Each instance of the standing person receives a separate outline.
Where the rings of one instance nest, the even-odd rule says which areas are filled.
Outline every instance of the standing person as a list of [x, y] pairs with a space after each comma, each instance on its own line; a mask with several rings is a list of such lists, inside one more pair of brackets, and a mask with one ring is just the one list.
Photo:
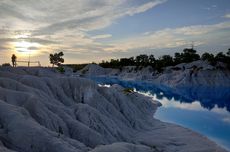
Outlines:
[[15, 54], [13, 54], [11, 58], [13, 66], [14, 67], [16, 67], [16, 60], [17, 58]]

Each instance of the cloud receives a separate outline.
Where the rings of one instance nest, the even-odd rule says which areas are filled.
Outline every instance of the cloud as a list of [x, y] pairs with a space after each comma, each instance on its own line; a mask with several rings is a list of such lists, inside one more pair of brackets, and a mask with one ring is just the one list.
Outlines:
[[97, 35], [92, 37], [92, 39], [103, 39], [112, 37], [112, 35], [110, 34], [106, 34], [102, 35]]
[[29, 49], [27, 50], [39, 50], [40, 48], [39, 47], [32, 46], [27, 48]]
[[[72, 12], [58, 11], [57, 15], [61, 13], [65, 14], [64, 18], [56, 21], [52, 22], [46, 26], [40, 27], [36, 32], [36, 34], [43, 34], [47, 33], [51, 34], [57, 32], [58, 32], [64, 29], [68, 29], [72, 30], [75, 29], [83, 31], [89, 31], [103, 28], [107, 27], [113, 23], [118, 19], [127, 16], [132, 16], [139, 13], [142, 13], [156, 6], [165, 2], [167, 1], [165, 0], [151, 0], [150, 2], [144, 3], [140, 5], [131, 7], [127, 4], [127, 0], [121, 1], [123, 0], [108, 0], [110, 1], [102, 0], [97, 1], [99, 2], [92, 3], [91, 1], [87, 3], [88, 2], [82, 2], [83, 8], [85, 7], [86, 9], [84, 12], [81, 7], [80, 10], [74, 9], [75, 11]], [[73, 5], [76, 3], [80, 3], [75, 1]], [[65, 18], [67, 17], [66, 16], [72, 16], [70, 17]], [[130, 0], [133, 1], [135, 0]], [[53, 17], [56, 18], [58, 17]]]
[[167, 1], [165, 0], [156, 0], [158, 1], [153, 1], [149, 2], [137, 7], [135, 7], [128, 9], [128, 11], [124, 13], [124, 15], [126, 14], [132, 16], [139, 13], [142, 13], [156, 6], [165, 2]]
[[230, 17], [230, 13], [228, 14], [226, 14], [222, 17], [227, 18], [229, 19]]
[[230, 117], [225, 117], [227, 118], [223, 118], [223, 121], [230, 124]]
[[188, 26], [176, 28], [168, 28], [155, 32], [146, 32], [142, 35], [147, 35], [159, 33], [166, 33], [177, 34], [189, 36], [193, 36], [206, 34], [212, 32], [219, 31], [217, 30], [229, 29], [230, 27], [230, 22], [223, 22], [221, 23], [209, 25], [198, 25]]
[[189, 26], [175, 29], [175, 33], [187, 35], [200, 35], [212, 32], [219, 30], [225, 29], [229, 29], [230, 27], [230, 22], [222, 22], [222, 23], [211, 25], [201, 25]]
[[[47, 50], [51, 49], [50, 51], [58, 49], [66, 49], [78, 52], [79, 50], [94, 49], [100, 49], [96, 51], [104, 51], [108, 44], [101, 45], [97, 40], [109, 38], [113, 35], [107, 34], [99, 34], [92, 37], [88, 32], [108, 27], [119, 19], [128, 16], [132, 16], [136, 14], [142, 13], [159, 5], [167, 1], [165, 0], [147, 0], [138, 2], [134, 0], [54, 0], [41, 0], [37, 1], [29, 0], [22, 0], [18, 1], [12, 0], [0, 0], [0, 27], [3, 27], [0, 30], [1, 37], [0, 44], [4, 45], [12, 45], [13, 42], [20, 41], [24, 41], [38, 43], [43, 47], [41, 52], [47, 52]], [[81, 44], [81, 47], [76, 47], [76, 44]]]
[[25, 50], [17, 50], [17, 52], [23, 53], [27, 53], [29, 51]]
[[[83, 0], [58, 0], [54, 1], [46, 0], [33, 1], [23, 0], [18, 1], [12, 0], [0, 1], [0, 21], [2, 21], [0, 24], [9, 26], [14, 28], [18, 28], [18, 24], [22, 25], [26, 28], [29, 27], [40, 32], [44, 32], [44, 34], [47, 32], [57, 32], [67, 28], [72, 29], [76, 29], [91, 30], [98, 29], [106, 27], [110, 25], [116, 20], [122, 17], [129, 15], [133, 15], [144, 12], [160, 4], [165, 2], [165, 0], [148, 0], [148, 2], [143, 2], [140, 4], [135, 6], [134, 0]], [[16, 26], [12, 23], [17, 22]]]
[[[192, 41], [194, 41], [196, 46], [207, 44], [211, 41], [218, 43], [221, 41], [224, 42], [229, 40], [229, 38], [227, 38], [223, 35], [229, 35], [230, 23], [230, 22], [224, 22], [220, 23], [211, 25], [197, 25], [184, 27], [174, 28], [168, 28], [152, 32], [146, 32], [141, 35], [125, 39], [120, 40], [112, 44], [114, 46], [106, 49], [108, 51], [125, 51], [123, 52], [140, 49], [138, 50], [145, 49], [158, 49], [169, 48], [186, 47], [190, 46]], [[226, 31], [222, 36], [223, 37], [217, 37], [216, 35], [223, 30], [227, 30]]]

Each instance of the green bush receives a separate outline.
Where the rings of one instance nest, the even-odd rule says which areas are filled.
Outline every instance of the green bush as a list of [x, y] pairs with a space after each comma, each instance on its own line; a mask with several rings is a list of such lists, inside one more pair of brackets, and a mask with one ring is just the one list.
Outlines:
[[2, 65], [3, 67], [7, 67], [11, 66], [10, 63], [3, 63]]
[[60, 66], [58, 68], [57, 66], [57, 71], [63, 74], [64, 72], [65, 74], [65, 70], [64, 67]]
[[132, 88], [126, 88], [122, 91], [125, 93], [133, 93], [134, 91], [134, 89]]

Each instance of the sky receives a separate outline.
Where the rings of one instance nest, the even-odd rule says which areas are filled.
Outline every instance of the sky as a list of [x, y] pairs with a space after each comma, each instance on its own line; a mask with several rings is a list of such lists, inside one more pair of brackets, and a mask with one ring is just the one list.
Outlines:
[[65, 63], [87, 63], [96, 62], [118, 58], [135, 56], [141, 54], [153, 54], [157, 57], [167, 54], [172, 55], [176, 52], [180, 52], [185, 48], [190, 47], [193, 43], [196, 50], [200, 53], [207, 52], [216, 53], [220, 51], [226, 52], [230, 46], [230, 0], [35, 0], [0, 0], [0, 64], [5, 63], [11, 63], [11, 54], [16, 54], [19, 61], [27, 61], [30, 55], [31, 61], [40, 61], [43, 66], [49, 65], [49, 54], [62, 51], [64, 52]]

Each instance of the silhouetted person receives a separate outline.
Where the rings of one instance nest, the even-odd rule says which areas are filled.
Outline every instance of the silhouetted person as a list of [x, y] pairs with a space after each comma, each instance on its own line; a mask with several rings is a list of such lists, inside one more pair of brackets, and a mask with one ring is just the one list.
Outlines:
[[16, 60], [17, 58], [15, 54], [13, 54], [11, 58], [13, 67], [16, 67]]

